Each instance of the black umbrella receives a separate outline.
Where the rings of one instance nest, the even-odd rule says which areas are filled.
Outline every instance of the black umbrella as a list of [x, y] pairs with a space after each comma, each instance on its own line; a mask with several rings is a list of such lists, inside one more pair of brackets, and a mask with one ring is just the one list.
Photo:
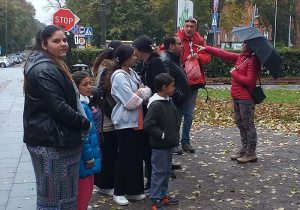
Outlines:
[[261, 33], [254, 28], [252, 27], [234, 27], [233, 31], [231, 33], [237, 36], [243, 41], [247, 44], [251, 51], [255, 53], [258, 58], [263, 66], [268, 69], [274, 78], [275, 79], [276, 79], [281, 76], [282, 72], [282, 60], [279, 53], [276, 50], [269, 40], [264, 37]]

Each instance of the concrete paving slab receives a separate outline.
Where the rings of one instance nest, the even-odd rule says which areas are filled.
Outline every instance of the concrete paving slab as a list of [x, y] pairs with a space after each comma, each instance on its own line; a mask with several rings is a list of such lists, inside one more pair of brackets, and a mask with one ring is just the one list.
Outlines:
[[1, 205], [6, 205], [9, 198], [10, 192], [9, 190], [4, 191], [6, 190], [1, 190], [0, 193], [1, 197], [0, 195], [0, 205], [3, 206]]
[[0, 169], [5, 168], [10, 168], [12, 167], [17, 168], [19, 162], [19, 158], [14, 158], [16, 159], [0, 159]]
[[33, 166], [31, 160], [29, 161], [25, 161], [21, 162], [18, 164], [18, 168], [16, 169], [17, 173], [29, 172], [33, 172], [34, 171]]
[[0, 160], [3, 159], [7, 159], [5, 160], [12, 159], [19, 159], [20, 155], [21, 155], [21, 151], [17, 151], [11, 152], [13, 151], [9, 151], [3, 150], [5, 151], [1, 150], [3, 151], [0, 150], [1, 151], [0, 154]]
[[24, 146], [23, 141], [22, 143], [18, 143], [4, 144], [0, 144], [0, 154], [1, 152], [2, 151], [16, 151], [14, 150], [18, 151], [22, 151], [22, 150]]
[[0, 178], [3, 179], [7, 178], [11, 178], [15, 177], [17, 170], [17, 169], [12, 167], [8, 168], [9, 167], [5, 168], [1, 168], [0, 171]]
[[[17, 197], [9, 198], [8, 204], [7, 205], [6, 210], [31, 210], [36, 209], [36, 196], [24, 196], [22, 197]], [[1, 205], [0, 207], [1, 209]]]
[[1, 191], [10, 191], [12, 187], [14, 179], [15, 178], [4, 178], [2, 179], [1, 177], [0, 181], [1, 187], [0, 195], [1, 193]]
[[20, 162], [30, 162], [31, 161], [31, 157], [29, 153], [22, 153], [20, 160]]
[[35, 196], [36, 194], [36, 183], [29, 182], [27, 183], [17, 183], [19, 184], [14, 183], [12, 187], [10, 197], [14, 197], [31, 196]]
[[35, 175], [33, 171], [26, 171], [28, 172], [17, 173], [15, 177], [14, 184], [30, 183], [36, 183], [35, 180]]

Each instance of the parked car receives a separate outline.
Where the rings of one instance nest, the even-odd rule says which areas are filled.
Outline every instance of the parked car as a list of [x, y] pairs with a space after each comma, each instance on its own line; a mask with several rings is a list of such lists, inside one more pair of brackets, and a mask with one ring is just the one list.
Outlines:
[[10, 63], [7, 57], [3, 56], [1, 56], [0, 59], [0, 67], [4, 68], [10, 66]]

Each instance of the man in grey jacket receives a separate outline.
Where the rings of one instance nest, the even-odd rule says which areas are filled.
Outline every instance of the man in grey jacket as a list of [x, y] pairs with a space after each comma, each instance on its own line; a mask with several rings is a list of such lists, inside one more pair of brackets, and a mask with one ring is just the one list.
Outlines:
[[[178, 124], [181, 124], [182, 115], [180, 115], [181, 111], [184, 107], [183, 106], [189, 98], [190, 94], [190, 86], [184, 69], [180, 63], [180, 56], [182, 52], [182, 43], [180, 39], [177, 35], [173, 34], [168, 36], [164, 41], [164, 51], [161, 58], [165, 66], [166, 71], [175, 79], [175, 90], [172, 96], [173, 101], [177, 109], [178, 117]], [[175, 146], [174, 150], [174, 154], [182, 154], [182, 150]], [[182, 145], [183, 148], [187, 148], [190, 144], [187, 145], [183, 144]], [[194, 153], [193, 149], [193, 151], [187, 150]]]

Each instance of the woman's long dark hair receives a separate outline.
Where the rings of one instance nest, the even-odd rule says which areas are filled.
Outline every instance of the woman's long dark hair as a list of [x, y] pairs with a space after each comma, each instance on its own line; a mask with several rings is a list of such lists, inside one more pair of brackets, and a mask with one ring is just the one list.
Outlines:
[[93, 64], [93, 70], [95, 74], [97, 72], [99, 67], [104, 59], [108, 59], [112, 60], [113, 58], [113, 54], [118, 47], [122, 44], [122, 42], [117, 40], [114, 40], [110, 42], [108, 46], [108, 49], [107, 49], [100, 54], [99, 57], [97, 57]]
[[110, 78], [111, 80], [111, 75], [117, 70], [122, 68], [122, 66], [124, 63], [126, 61], [131, 57], [134, 52], [134, 48], [129, 45], [120, 45], [116, 50], [113, 56], [116, 60], [114, 66], [110, 69], [106, 78], [106, 86], [105, 86], [107, 91], [110, 91], [111, 89], [111, 83]]
[[152, 39], [149, 36], [143, 35], [135, 39], [132, 44], [138, 51], [155, 55], [155, 56], [160, 57], [160, 52], [159, 48], [154, 46]]
[[[50, 53], [42, 47], [42, 41], [46, 47], [48, 43], [48, 39], [57, 31], [63, 31], [60, 27], [53, 25], [48, 25], [43, 29], [39, 31], [38, 32], [36, 35], [36, 44], [33, 50], [30, 55], [31, 55], [35, 52], [40, 52], [42, 53], [55, 64], [59, 67], [59, 69], [63, 71], [69, 78], [71, 81], [72, 79], [72, 77], [68, 68], [66, 64], [61, 60], [54, 55]], [[26, 70], [28, 60], [27, 60], [24, 66], [24, 72], [23, 70], [24, 76], [24, 91], [25, 91], [27, 79]]]

